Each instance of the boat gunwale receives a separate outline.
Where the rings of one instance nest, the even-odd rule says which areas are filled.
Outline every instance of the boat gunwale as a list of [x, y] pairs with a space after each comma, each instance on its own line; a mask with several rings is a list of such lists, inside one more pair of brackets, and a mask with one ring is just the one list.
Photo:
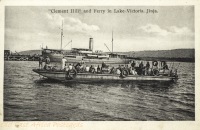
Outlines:
[[[178, 77], [172, 76], [163, 76], [165, 75], [156, 76], [142, 75], [129, 75], [125, 77], [133, 77], [148, 78], [165, 78], [178, 79]], [[41, 73], [45, 74], [43, 73], [56, 74], [64, 74], [68, 71], [51, 71], [45, 70], [33, 69], [33, 71], [39, 74]], [[82, 76], [80, 75], [85, 75], [100, 76], [115, 76], [119, 77], [121, 75], [113, 74], [105, 73], [107, 74], [103, 73], [91, 73], [87, 72], [89, 73], [78, 73], [76, 74]]]

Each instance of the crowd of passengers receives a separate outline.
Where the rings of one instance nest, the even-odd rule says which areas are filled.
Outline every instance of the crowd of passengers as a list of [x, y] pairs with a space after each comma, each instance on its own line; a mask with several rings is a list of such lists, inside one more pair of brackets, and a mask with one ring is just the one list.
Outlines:
[[[45, 59], [42, 57], [39, 58], [39, 67], [40, 69], [60, 71], [76, 70], [79, 73], [86, 73], [84, 72], [91, 73], [104, 73], [119, 74], [124, 70], [125, 70], [131, 75], [155, 75], [155, 70], [156, 72], [163, 71], [168, 71], [169, 69], [167, 64], [165, 61], [161, 62], [161, 66], [158, 66], [158, 61], [153, 61], [151, 66], [149, 61], [146, 62], [146, 64], [143, 64], [143, 61], [140, 61], [139, 65], [133, 60], [130, 64], [122, 65], [118, 65], [118, 67], [111, 67], [103, 62], [101, 65], [87, 65], [83, 62], [82, 61], [78, 63], [74, 64], [67, 64], [67, 60], [63, 57], [61, 63], [61, 68], [59, 68], [54, 66], [53, 68], [50, 64], [50, 58], [47, 56]], [[45, 62], [44, 68], [43, 66], [43, 62]]]

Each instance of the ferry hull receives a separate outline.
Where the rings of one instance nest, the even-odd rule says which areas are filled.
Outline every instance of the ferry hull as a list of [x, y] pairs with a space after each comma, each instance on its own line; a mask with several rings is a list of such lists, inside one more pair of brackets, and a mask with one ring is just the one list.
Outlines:
[[66, 72], [62, 71], [58, 72], [42, 70], [36, 69], [34, 69], [32, 70], [40, 75], [41, 75], [50, 79], [62, 81], [104, 81], [102, 80], [107, 81], [176, 81], [177, 79], [177, 77], [161, 76], [148, 76], [132, 75], [128, 75], [128, 76], [123, 78], [119, 75], [111, 74], [102, 74], [84, 73], [78, 73], [74, 79], [69, 79], [71, 80], [66, 79]]

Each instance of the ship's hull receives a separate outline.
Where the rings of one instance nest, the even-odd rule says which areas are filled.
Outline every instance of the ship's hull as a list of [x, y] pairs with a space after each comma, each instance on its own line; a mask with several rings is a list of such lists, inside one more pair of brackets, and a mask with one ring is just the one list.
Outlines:
[[120, 75], [114, 74], [103, 74], [85, 73], [78, 73], [75, 78], [71, 79], [66, 78], [67, 74], [67, 72], [61, 71], [49, 71], [45, 70], [33, 69], [34, 72], [38, 73], [38, 74], [50, 79], [62, 81], [175, 81], [179, 78], [175, 77], [165, 76], [147, 76], [133, 75], [129, 75], [125, 77], [121, 77]]
[[51, 62], [61, 62], [61, 58], [62, 59], [64, 55], [62, 54], [42, 54], [43, 57], [47, 57], [48, 56], [49, 57]]
[[131, 60], [130, 59], [120, 58], [95, 58], [92, 59], [79, 56], [69, 57], [66, 56], [68, 55], [58, 54], [43, 54], [43, 58], [44, 57], [48, 56], [49, 57], [51, 62], [59, 62], [59, 64], [64, 56], [66, 57], [64, 58], [68, 61], [66, 62], [72, 63], [76, 63], [81, 61], [86, 63], [93, 64], [102, 64], [100, 63], [105, 62], [107, 64], [126, 64], [130, 63]]

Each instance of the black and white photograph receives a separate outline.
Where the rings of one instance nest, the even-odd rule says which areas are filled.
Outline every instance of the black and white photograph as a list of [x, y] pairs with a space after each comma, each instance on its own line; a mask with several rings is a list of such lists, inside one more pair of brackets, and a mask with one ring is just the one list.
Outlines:
[[172, 6], [130, 6], [125, 6], [5, 6], [4, 45], [3, 90], [3, 121], [109, 121], [195, 121], [196, 116], [195, 111], [196, 106], [195, 99], [195, 10], [194, 5]]

